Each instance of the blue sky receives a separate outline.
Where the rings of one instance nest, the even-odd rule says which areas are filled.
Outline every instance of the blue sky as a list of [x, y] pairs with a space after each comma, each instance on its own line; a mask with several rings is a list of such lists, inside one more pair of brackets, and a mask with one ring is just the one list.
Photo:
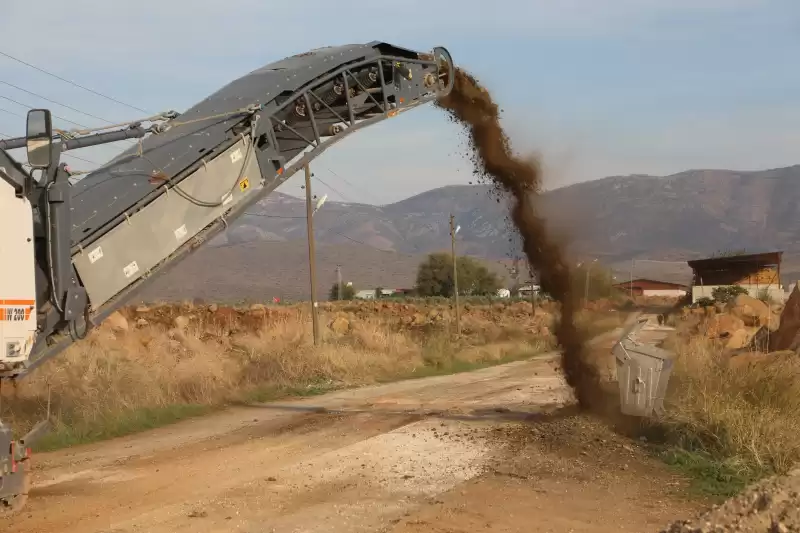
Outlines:
[[[800, 164], [800, 4], [795, 0], [553, 0], [411, 0], [381, 5], [345, 0], [276, 3], [270, 0], [140, 0], [129, 2], [4, 0], [0, 50], [147, 111], [184, 110], [231, 80], [276, 59], [321, 46], [378, 40], [422, 50], [444, 44], [459, 65], [475, 73], [493, 92], [503, 108], [516, 150], [542, 156], [548, 188], [618, 174], [667, 174], [691, 168], [757, 169]], [[315, 192], [327, 192], [332, 199], [378, 203], [392, 202], [440, 185], [466, 183], [472, 178], [457, 128], [432, 107], [419, 109], [349, 138], [314, 162], [314, 173], [337, 190], [317, 184]], [[101, 121], [43, 101], [2, 83], [7, 82], [111, 121], [139, 118], [141, 113], [95, 96], [0, 56], [0, 134], [21, 135], [24, 123], [25, 108], [2, 97], [33, 106], [49, 106], [56, 115], [88, 126]], [[100, 163], [114, 155], [121, 146], [82, 150], [79, 156]], [[295, 177], [280, 189], [298, 195], [301, 178]], [[71, 160], [75, 168], [91, 168], [92, 164]], [[61, 128], [75, 125], [56, 121]]]

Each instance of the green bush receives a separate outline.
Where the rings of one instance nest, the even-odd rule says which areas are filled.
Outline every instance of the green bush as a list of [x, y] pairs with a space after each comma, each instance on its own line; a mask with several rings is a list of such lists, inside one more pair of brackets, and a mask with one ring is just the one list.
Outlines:
[[[443, 253], [435, 253], [429, 255], [424, 262], [419, 265], [416, 282], [416, 291], [419, 296], [433, 296], [450, 297], [454, 294], [453, 261], [451, 254]], [[457, 271], [459, 295], [487, 295], [494, 296], [501, 287], [501, 280], [475, 259], [468, 257], [457, 257]]]
[[712, 298], [706, 297], [702, 297], [697, 300], [696, 305], [699, 307], [709, 307], [714, 305], [714, 301]]
[[730, 286], [721, 286], [712, 290], [712, 299], [718, 302], [727, 303], [735, 299], [739, 294], [747, 294], [747, 290], [738, 285], [732, 285]]
[[[355, 289], [353, 285], [349, 285], [342, 283], [341, 288], [342, 300], [353, 300], [355, 296]], [[331, 288], [329, 292], [329, 300], [334, 301], [339, 300], [339, 283], [334, 283]]]

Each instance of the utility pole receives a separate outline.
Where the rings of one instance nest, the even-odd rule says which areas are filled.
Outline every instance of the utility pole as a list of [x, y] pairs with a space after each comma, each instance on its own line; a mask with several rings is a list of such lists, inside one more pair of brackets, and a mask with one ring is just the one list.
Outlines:
[[535, 317], [536, 315], [536, 293], [534, 289], [534, 276], [533, 269], [529, 266], [530, 288], [530, 294], [532, 309], [532, 316]]
[[633, 298], [633, 281], [634, 269], [636, 260], [632, 258], [631, 262], [630, 277], [630, 285], [629, 287], [630, 297]]
[[341, 269], [340, 265], [337, 265], [336, 269], [337, 281], [337, 300], [341, 302], [343, 295], [342, 282], [341, 273]]
[[584, 305], [588, 304], [589, 296], [590, 272], [593, 265], [598, 259], [595, 259], [589, 263], [586, 270], [585, 290], [584, 301]]
[[452, 254], [453, 268], [454, 296], [455, 311], [456, 329], [459, 336], [461, 335], [460, 315], [457, 272], [457, 261], [455, 245], [456, 241], [456, 234], [457, 230], [455, 226], [454, 216], [451, 212], [449, 221], [450, 223], [451, 247]]
[[310, 167], [307, 163], [304, 168], [305, 174], [306, 204], [308, 245], [311, 295], [313, 337], [314, 345], [319, 345], [319, 326], [317, 310], [318, 305], [316, 298], [317, 291], [316, 282], [316, 272], [315, 249], [313, 222], [313, 213], [311, 187], [311, 174]]

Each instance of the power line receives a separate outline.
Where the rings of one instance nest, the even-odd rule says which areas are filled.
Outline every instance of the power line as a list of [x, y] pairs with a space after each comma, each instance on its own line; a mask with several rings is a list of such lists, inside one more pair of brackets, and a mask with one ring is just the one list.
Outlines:
[[[88, 116], [93, 117], [105, 122], [110, 123], [112, 122], [81, 111], [66, 105], [48, 99], [31, 92], [19, 89], [44, 99], [84, 114]], [[6, 96], [0, 95], [1, 98], [31, 110], [35, 107], [24, 104]], [[51, 115], [56, 118], [83, 128], [87, 128], [89, 127], [54, 114]], [[23, 118], [27, 119], [27, 117], [0, 107], [0, 111], [1, 111]], [[73, 158], [88, 162], [91, 161], [70, 154], [66, 154]], [[126, 138], [125, 141], [131, 144], [136, 144], [136, 142]], [[0, 83], [6, 83], [1, 80]]]
[[413, 254], [404, 253], [396, 251], [379, 248], [359, 240], [353, 238], [343, 233], [332, 230], [327, 230], [346, 239], [356, 244], [371, 248], [375, 250], [380, 252], [409, 257], [417, 257], [417, 255]]
[[99, 92], [57, 75], [42, 68], [38, 67], [20, 59], [2, 51], [0, 51], [0, 55], [4, 56], [12, 60], [27, 66], [52, 77], [89, 92], [111, 101], [144, 113], [150, 113], [143, 109], [124, 102]]
[[16, 116], [21, 118], [26, 119], [27, 117], [18, 113], [2, 108], [0, 108], [0, 111]]
[[318, 180], [321, 183], [333, 191], [342, 198], [345, 202], [356, 203], [349, 199], [339, 191], [335, 188], [320, 178], [315, 175], [314, 174], [314, 178]]
[[63, 107], [84, 115], [110, 124], [113, 122], [103, 118], [59, 102], [8, 82], [0, 79], [0, 83], [1, 83], [13, 88], [49, 102]]
[[[0, 98], [4, 99], [13, 103], [29, 109], [29, 110], [34, 109], [34, 107], [20, 102], [11, 98], [6, 96], [0, 95]], [[75, 125], [84, 128], [88, 128], [88, 126], [76, 122], [54, 114], [52, 114], [53, 117], [58, 119]]]
[[[347, 239], [355, 243], [369, 247], [382, 252], [406, 255], [413, 258], [413, 255], [405, 254], [389, 250], [380, 249], [363, 242], [353, 239], [348, 236], [333, 230], [328, 230]], [[344, 201], [357, 204], [361, 202], [356, 202], [349, 198], [345, 195], [315, 174], [314, 178], [340, 196]], [[409, 242], [409, 241], [405, 236], [398, 232], [398, 236], [407, 244], [409, 244], [414, 248], [421, 253], [420, 246]], [[344, 216], [351, 213], [345, 209], [339, 216], [334, 219], [334, 222], [338, 221]], [[336, 173], [329, 168], [325, 167], [326, 170], [346, 182], [352, 184]], [[435, 231], [435, 228], [429, 224], [424, 224], [422, 225], [432, 231]]]
[[[363, 193], [364, 189], [357, 186], [339, 174], [335, 172], [331, 169], [327, 167], [324, 167], [327, 171], [344, 182], [351, 187]], [[369, 193], [368, 194], [374, 199], [376, 198]], [[380, 204], [380, 202], [377, 203]]]

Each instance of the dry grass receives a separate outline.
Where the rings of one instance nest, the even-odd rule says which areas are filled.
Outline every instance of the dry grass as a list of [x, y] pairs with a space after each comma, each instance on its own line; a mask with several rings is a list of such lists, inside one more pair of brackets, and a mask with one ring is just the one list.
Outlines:
[[53, 413], [58, 431], [43, 446], [49, 448], [121, 435], [236, 402], [265, 400], [288, 394], [311, 394], [326, 390], [416, 376], [465, 370], [527, 357], [551, 347], [549, 338], [528, 334], [514, 321], [495, 317], [494, 321], [480, 316], [465, 315], [465, 337], [455, 341], [448, 331], [449, 322], [415, 328], [405, 326], [396, 317], [369, 312], [356, 319], [351, 317], [349, 331], [338, 335], [326, 327], [334, 314], [323, 314], [322, 327], [324, 339], [320, 346], [313, 346], [310, 319], [302, 308], [293, 308], [253, 319], [253, 312], [237, 311], [236, 317], [213, 321], [208, 313], [191, 312], [188, 326], [180, 330], [153, 317], [149, 324], [114, 333], [107, 324], [92, 332], [88, 338], [44, 366], [14, 389], [4, 390], [3, 413], [20, 432], [31, 426], [45, 411], [48, 385], [52, 393]]
[[689, 459], [696, 464], [698, 457], [713, 463], [714, 477], [728, 477], [735, 482], [730, 492], [757, 478], [774, 472], [785, 473], [800, 462], [800, 359], [796, 355], [759, 357], [751, 354], [738, 355], [732, 359], [714, 342], [699, 336], [681, 338], [674, 344], [678, 357], [671, 381], [665, 424], [670, 441], [682, 452], [699, 455]]

